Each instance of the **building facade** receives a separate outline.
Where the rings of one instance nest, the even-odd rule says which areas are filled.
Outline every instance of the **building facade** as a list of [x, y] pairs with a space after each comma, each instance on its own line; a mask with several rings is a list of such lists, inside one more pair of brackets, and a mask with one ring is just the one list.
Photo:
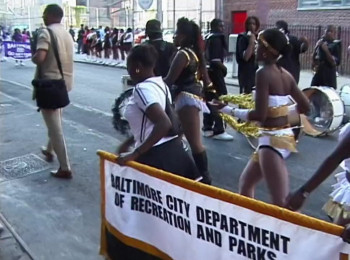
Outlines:
[[[339, 26], [350, 25], [350, 0], [269, 0], [247, 0], [243, 1], [227, 0], [223, 0], [223, 6], [224, 20], [228, 26], [230, 33], [239, 32], [242, 28], [242, 24], [247, 16], [252, 15], [257, 16], [260, 20], [262, 24], [273, 24], [278, 20], [282, 19], [293, 25], [319, 25], [332, 24]], [[217, 0], [218, 3], [221, 0]]]

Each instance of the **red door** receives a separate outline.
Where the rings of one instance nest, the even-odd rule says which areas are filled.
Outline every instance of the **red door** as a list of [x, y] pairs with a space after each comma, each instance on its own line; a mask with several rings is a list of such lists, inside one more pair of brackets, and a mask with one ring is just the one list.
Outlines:
[[245, 21], [247, 17], [247, 12], [245, 11], [234, 11], [231, 13], [232, 25], [232, 32], [233, 34], [237, 34], [241, 33], [245, 31]]

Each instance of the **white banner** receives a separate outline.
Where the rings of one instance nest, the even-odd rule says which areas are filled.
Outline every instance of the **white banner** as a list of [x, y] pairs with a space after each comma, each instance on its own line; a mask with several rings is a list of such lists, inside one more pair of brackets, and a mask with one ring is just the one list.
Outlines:
[[158, 249], [171, 259], [184, 260], [223, 259], [248, 259], [265, 260], [282, 259], [305, 260], [317, 259], [332, 260], [347, 259], [350, 252], [350, 245], [346, 243], [338, 236], [304, 227], [267, 215], [212, 197], [183, 188], [139, 171], [129, 167], [122, 167], [105, 159], [104, 167], [105, 179], [105, 208], [104, 217], [107, 222], [123, 235], [146, 243]]

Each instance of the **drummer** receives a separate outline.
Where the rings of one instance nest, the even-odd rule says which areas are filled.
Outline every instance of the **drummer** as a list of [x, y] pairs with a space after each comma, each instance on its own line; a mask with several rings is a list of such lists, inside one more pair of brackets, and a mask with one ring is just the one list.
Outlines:
[[290, 104], [290, 95], [296, 101], [298, 113], [306, 113], [309, 109], [309, 104], [308, 100], [300, 90], [291, 74], [281, 67], [276, 64], [278, 57], [287, 53], [290, 51], [290, 47], [284, 34], [276, 29], [267, 29], [259, 34], [258, 39], [258, 45], [256, 51], [257, 60], [263, 65], [257, 72], [255, 78], [256, 85], [255, 108], [254, 110], [232, 108], [216, 101], [214, 106], [221, 107], [220, 111], [224, 113], [230, 114], [244, 121], [258, 121], [261, 125], [259, 144], [257, 149], [248, 163], [241, 176], [239, 182], [239, 190], [240, 194], [250, 197], [254, 197], [255, 191], [255, 187], [264, 177], [271, 195], [272, 203], [279, 206], [284, 206], [289, 190], [289, 179], [287, 170], [284, 159], [289, 155], [291, 151], [296, 151], [294, 137], [292, 129], [288, 126], [288, 107]]

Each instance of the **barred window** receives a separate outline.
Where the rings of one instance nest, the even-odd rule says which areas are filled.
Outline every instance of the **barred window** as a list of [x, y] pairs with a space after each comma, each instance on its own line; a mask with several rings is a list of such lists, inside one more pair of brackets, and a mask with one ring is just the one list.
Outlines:
[[303, 9], [314, 9], [333, 8], [350, 8], [350, 0], [299, 0], [298, 3], [298, 8]]

